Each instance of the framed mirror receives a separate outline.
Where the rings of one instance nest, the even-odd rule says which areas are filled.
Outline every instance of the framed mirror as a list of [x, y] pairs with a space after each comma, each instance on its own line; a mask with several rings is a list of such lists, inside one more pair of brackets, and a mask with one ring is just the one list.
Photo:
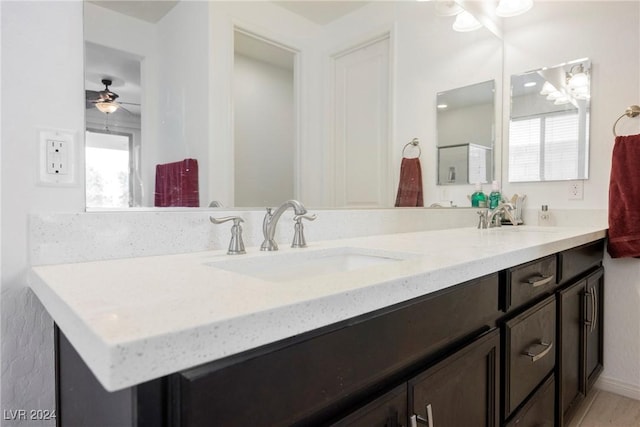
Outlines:
[[493, 148], [495, 141], [495, 82], [492, 80], [438, 93], [436, 97], [438, 140], [438, 185], [470, 184], [491, 182], [494, 176], [493, 155]]
[[[194, 184], [189, 206], [260, 207], [273, 205], [293, 197], [314, 208], [392, 208], [399, 181], [403, 145], [418, 136], [424, 153], [423, 168], [436, 170], [436, 106], [423, 100], [432, 99], [442, 87], [463, 87], [479, 80], [502, 81], [502, 40], [485, 27], [469, 32], [456, 32], [451, 27], [456, 17], [439, 15], [436, 2], [358, 1], [333, 2], [221, 1], [111, 1], [89, 0], [84, 3], [86, 118], [87, 140], [98, 134], [123, 136], [122, 142], [112, 144], [130, 165], [128, 175], [119, 166], [118, 190], [124, 193], [102, 198], [99, 180], [87, 186], [87, 208], [153, 207], [158, 205], [158, 190], [172, 187], [158, 184], [159, 167], [168, 167]], [[286, 88], [286, 95], [275, 95], [264, 86], [265, 76], [254, 73], [258, 63]], [[424, 173], [423, 178], [425, 202], [439, 200], [435, 173]], [[98, 104], [114, 101], [120, 105], [114, 111], [98, 109]], [[118, 200], [118, 206], [99, 205], [105, 200]], [[493, 153], [485, 166], [493, 171]]]
[[511, 106], [508, 145], [509, 154], [508, 175], [509, 182], [553, 181], [587, 179], [589, 175], [589, 141], [591, 66], [590, 60], [585, 58], [550, 67], [511, 76]]

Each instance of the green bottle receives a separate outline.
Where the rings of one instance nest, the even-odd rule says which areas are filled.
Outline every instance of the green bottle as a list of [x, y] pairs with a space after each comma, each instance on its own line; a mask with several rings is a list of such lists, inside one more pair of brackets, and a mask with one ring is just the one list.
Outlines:
[[475, 190], [471, 197], [471, 207], [486, 208], [487, 206], [486, 195], [483, 193], [481, 184], [480, 183], [476, 183]]
[[492, 184], [492, 190], [489, 196], [489, 208], [491, 209], [495, 209], [501, 202], [501, 195], [499, 187], [498, 181], [494, 180]]

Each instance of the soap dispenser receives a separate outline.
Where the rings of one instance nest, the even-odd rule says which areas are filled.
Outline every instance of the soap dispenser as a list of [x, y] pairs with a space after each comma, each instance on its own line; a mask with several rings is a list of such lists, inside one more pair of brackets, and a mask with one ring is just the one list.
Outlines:
[[498, 181], [494, 180], [492, 183], [492, 190], [489, 196], [489, 207], [490, 209], [494, 209], [498, 207], [498, 206], [501, 202], [502, 197], [501, 196], [500, 189]]
[[475, 187], [475, 191], [471, 196], [471, 207], [485, 208], [487, 207], [487, 203], [486, 196], [483, 192], [481, 183], [476, 183]]

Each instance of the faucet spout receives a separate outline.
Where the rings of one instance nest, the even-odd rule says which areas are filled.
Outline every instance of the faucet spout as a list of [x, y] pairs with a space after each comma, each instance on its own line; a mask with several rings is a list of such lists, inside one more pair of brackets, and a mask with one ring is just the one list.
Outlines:
[[500, 203], [497, 207], [490, 211], [489, 210], [487, 221], [489, 227], [501, 227], [501, 218], [500, 213], [504, 213], [514, 226], [518, 224], [512, 214], [512, 212], [515, 208], [513, 204], [509, 203]]
[[307, 213], [307, 211], [303, 204], [296, 200], [288, 200], [272, 212], [272, 208], [267, 208], [267, 212], [263, 221], [263, 230], [264, 240], [261, 246], [260, 250], [265, 251], [273, 251], [278, 250], [278, 246], [274, 239], [277, 224], [281, 216], [288, 208], [293, 208], [295, 215], [303, 215]]

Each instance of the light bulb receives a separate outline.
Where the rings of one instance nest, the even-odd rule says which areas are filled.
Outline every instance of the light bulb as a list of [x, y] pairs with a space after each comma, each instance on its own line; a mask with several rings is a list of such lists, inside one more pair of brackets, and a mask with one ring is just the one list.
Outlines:
[[457, 15], [456, 19], [453, 25], [453, 30], [460, 32], [467, 32], [476, 30], [482, 27], [482, 24], [472, 15], [468, 11], [464, 11]]

